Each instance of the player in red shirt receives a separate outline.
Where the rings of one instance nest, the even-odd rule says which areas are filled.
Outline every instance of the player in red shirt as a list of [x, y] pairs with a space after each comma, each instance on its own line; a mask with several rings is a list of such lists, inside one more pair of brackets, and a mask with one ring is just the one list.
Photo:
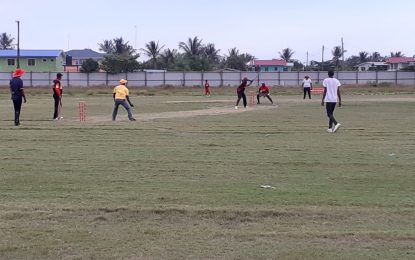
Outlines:
[[204, 90], [206, 96], [210, 96], [211, 92], [210, 94], [210, 86], [207, 79], [206, 81], [205, 79]]
[[[246, 96], [244, 90], [245, 92], [245, 88], [252, 84], [253, 80], [248, 80], [248, 78], [246, 77], [244, 77], [241, 83], [237, 89], [237, 96], [238, 96], [236, 104], [235, 109], [238, 109], [238, 105], [242, 97], [243, 101], [243, 104], [246, 109], [247, 103]], [[248, 85], [248, 81], [250, 82]]]
[[269, 94], [269, 88], [264, 84], [266, 83], [262, 83], [262, 84], [258, 90], [257, 99], [257, 104], [260, 104], [260, 97], [266, 97], [270, 100], [271, 104], [273, 104], [273, 100], [271, 98]]
[[60, 115], [62, 103], [62, 96], [63, 90], [62, 92], [62, 87], [61, 83], [62, 75], [61, 73], [57, 73], [56, 78], [53, 82], [53, 88], [54, 108], [54, 113], [53, 118], [54, 120], [58, 120], [62, 119], [61, 115]]

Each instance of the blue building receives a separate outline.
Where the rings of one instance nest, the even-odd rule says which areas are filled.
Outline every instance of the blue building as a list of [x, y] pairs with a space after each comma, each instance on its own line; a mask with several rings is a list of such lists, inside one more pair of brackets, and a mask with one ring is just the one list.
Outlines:
[[267, 72], [278, 72], [291, 71], [293, 66], [293, 64], [291, 63], [287, 63], [285, 60], [281, 59], [273, 59], [271, 60], [254, 60], [251, 62], [251, 66], [254, 66], [256, 71]]

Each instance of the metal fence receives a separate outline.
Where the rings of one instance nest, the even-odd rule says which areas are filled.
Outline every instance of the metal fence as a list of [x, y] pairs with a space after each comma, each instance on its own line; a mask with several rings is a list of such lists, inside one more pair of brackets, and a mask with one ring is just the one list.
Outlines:
[[[308, 72], [302, 71], [300, 72], [139, 72], [118, 74], [98, 73], [89, 73], [67, 72], [63, 73], [63, 83], [65, 87], [83, 87], [106, 86], [113, 86], [118, 85], [119, 79], [123, 78], [129, 80], [128, 87], [137, 87], [174, 86], [202, 86], [207, 79], [212, 87], [223, 86], [235, 86], [239, 84], [244, 76], [254, 80], [254, 84], [258, 85], [263, 82], [270, 86], [296, 86], [301, 85], [304, 76], [308, 75], [316, 85], [322, 84], [323, 79], [327, 77], [327, 72], [322, 71], [318, 72]], [[342, 84], [351, 85], [378, 84], [383, 83], [405, 85], [415, 85], [415, 72], [389, 71], [370, 71], [366, 72], [352, 71], [339, 71], [335, 73], [335, 77], [339, 79]], [[28, 72], [22, 76], [25, 86], [38, 87], [51, 86], [53, 80], [57, 72]], [[12, 75], [10, 72], [0, 72], [0, 86], [8, 86]]]

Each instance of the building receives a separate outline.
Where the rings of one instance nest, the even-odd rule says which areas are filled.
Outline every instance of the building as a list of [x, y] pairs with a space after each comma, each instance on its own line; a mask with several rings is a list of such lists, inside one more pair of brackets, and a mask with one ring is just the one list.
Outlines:
[[289, 63], [282, 59], [273, 59], [271, 60], [255, 60], [251, 61], [250, 65], [255, 67], [256, 70], [263, 72], [278, 72], [291, 71], [293, 66], [293, 63]]
[[388, 70], [391, 71], [396, 71], [404, 69], [408, 67], [409, 66], [415, 66], [415, 58], [413, 57], [392, 57], [388, 59], [387, 58], [386, 62], [388, 65]]
[[[21, 68], [28, 72], [50, 72], [63, 71], [63, 65], [65, 56], [63, 50], [20, 50], [20, 68]], [[17, 50], [0, 50], [0, 72], [9, 72], [14, 71], [17, 66]]]
[[90, 59], [97, 61], [100, 65], [103, 59], [105, 54], [94, 51], [90, 49], [83, 49], [81, 50], [71, 50], [66, 52], [65, 72], [66, 71], [73, 72], [77, 72], [79, 71], [82, 64], [85, 60]]
[[385, 62], [365, 62], [357, 65], [354, 67], [359, 71], [383, 71], [388, 69], [388, 64]]

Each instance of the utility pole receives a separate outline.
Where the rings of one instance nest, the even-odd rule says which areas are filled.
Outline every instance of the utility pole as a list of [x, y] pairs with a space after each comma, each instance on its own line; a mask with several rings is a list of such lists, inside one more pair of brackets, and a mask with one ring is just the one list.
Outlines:
[[325, 69], [324, 68], [324, 63], [323, 65], [324, 61], [324, 44], [322, 47], [322, 57], [321, 70]]
[[309, 53], [307, 50], [307, 55], [306, 64], [306, 68], [308, 68], [309, 62]]
[[342, 50], [342, 66], [344, 63], [344, 46], [343, 37], [341, 38]]
[[134, 34], [134, 42], [135, 40], [134, 44], [135, 42], [134, 46], [135, 44], [134, 48], [137, 49], [137, 25], [135, 25], [134, 28], [135, 29]]
[[17, 23], [18, 32], [17, 43], [17, 68], [20, 68], [20, 21], [16, 21]]

